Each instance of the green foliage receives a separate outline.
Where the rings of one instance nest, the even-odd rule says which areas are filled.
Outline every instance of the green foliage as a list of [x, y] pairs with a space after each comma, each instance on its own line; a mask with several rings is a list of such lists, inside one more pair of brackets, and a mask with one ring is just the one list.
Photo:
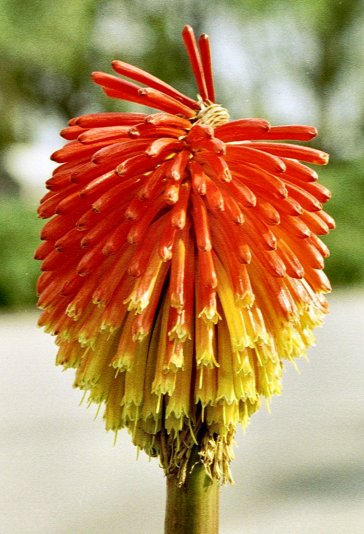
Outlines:
[[39, 265], [33, 258], [34, 250], [38, 245], [41, 222], [31, 208], [24, 204], [19, 200], [0, 200], [0, 306], [19, 307], [35, 304], [35, 284], [39, 271]]
[[326, 272], [334, 285], [356, 285], [364, 283], [364, 249], [363, 245], [364, 227], [363, 211], [364, 199], [364, 162], [359, 161], [351, 163], [331, 163], [327, 169], [320, 171], [321, 180], [332, 192], [333, 196], [326, 210], [336, 219], [337, 229], [324, 238], [331, 251], [331, 256], [327, 261]]
[[46, 0], [23, 2], [16, 0], [0, 0], [0, 11], [2, 15], [0, 19], [0, 47], [6, 55], [17, 63], [22, 62], [24, 66], [29, 65], [36, 68], [41, 66], [46, 69], [71, 74], [75, 67], [75, 57], [80, 49], [85, 47], [88, 41], [95, 4], [94, 0], [64, 0], [50, 3]]

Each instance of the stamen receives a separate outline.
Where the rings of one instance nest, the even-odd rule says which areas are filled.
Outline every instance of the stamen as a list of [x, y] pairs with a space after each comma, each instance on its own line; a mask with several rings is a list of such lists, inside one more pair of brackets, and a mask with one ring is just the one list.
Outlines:
[[230, 116], [228, 112], [225, 108], [218, 104], [206, 104], [204, 101], [200, 101], [200, 110], [197, 115], [197, 123], [199, 123], [210, 126], [214, 128], [222, 125], [228, 123]]

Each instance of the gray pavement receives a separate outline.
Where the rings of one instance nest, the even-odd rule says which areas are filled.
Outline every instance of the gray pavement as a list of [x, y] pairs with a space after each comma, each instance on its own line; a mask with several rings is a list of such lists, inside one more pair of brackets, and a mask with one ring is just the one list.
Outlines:
[[[52, 338], [35, 327], [36, 313], [0, 314], [0, 534], [161, 534], [163, 530], [164, 500], [164, 479], [156, 461], [149, 462], [142, 453], [138, 459], [126, 433], [120, 433], [117, 444], [113, 448], [113, 436], [104, 431], [102, 418], [93, 421], [94, 410], [79, 405], [81, 393], [71, 388], [73, 373], [54, 367], [55, 348]], [[245, 434], [239, 431], [233, 471], [236, 485], [222, 489], [221, 518], [221, 534], [362, 534], [364, 530], [364, 293], [360, 292], [337, 292], [331, 299], [331, 312], [323, 329], [317, 330], [317, 346], [310, 351], [310, 363], [299, 361], [301, 375], [288, 365], [282, 396], [273, 400], [271, 415], [264, 409], [254, 416]]]

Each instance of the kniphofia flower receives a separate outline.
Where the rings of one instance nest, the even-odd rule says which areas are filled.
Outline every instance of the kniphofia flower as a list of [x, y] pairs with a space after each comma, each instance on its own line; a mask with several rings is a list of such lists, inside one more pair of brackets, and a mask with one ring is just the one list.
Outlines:
[[151, 456], [158, 456], [166, 473], [174, 473], [182, 484], [192, 447], [198, 445], [199, 457], [211, 477], [225, 483], [231, 478], [229, 466], [235, 429], [239, 423], [245, 425], [264, 399], [280, 393], [283, 363], [301, 356], [314, 341], [312, 330], [321, 323], [328, 306], [324, 296], [331, 287], [322, 269], [329, 250], [318, 236], [335, 227], [332, 218], [323, 211], [322, 204], [330, 198], [329, 190], [317, 183], [317, 173], [305, 163], [320, 165], [328, 163], [327, 153], [291, 141], [310, 141], [317, 133], [314, 127], [298, 125], [271, 126], [265, 119], [253, 118], [229, 121], [228, 111], [215, 102], [208, 36], [202, 35], [197, 44], [192, 29], [187, 26], [182, 33], [198, 88], [198, 98], [194, 100], [141, 69], [117, 60], [111, 64], [118, 76], [95, 71], [93, 79], [108, 96], [158, 109], [153, 113], [97, 113], [74, 118], [60, 134], [69, 142], [51, 157], [60, 164], [46, 184], [49, 191], [42, 199], [38, 215], [51, 219], [45, 224], [36, 257], [43, 261], [38, 286], [41, 325], [55, 337], [58, 347], [57, 364], [76, 369], [75, 386], [89, 392], [89, 402], [106, 405], [104, 415], [107, 430], [129, 429], [134, 444]]

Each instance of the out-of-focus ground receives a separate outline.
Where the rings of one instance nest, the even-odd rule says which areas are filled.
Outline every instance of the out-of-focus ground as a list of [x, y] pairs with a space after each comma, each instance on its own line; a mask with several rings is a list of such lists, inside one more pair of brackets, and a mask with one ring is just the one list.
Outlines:
[[[102, 418], [93, 421], [93, 411], [78, 406], [82, 393], [71, 388], [73, 371], [62, 372], [53, 365], [56, 350], [52, 339], [35, 327], [36, 313], [0, 314], [0, 534], [160, 534], [163, 530], [164, 502], [164, 479], [156, 461], [150, 461], [141, 453], [138, 462], [127, 433], [120, 432], [117, 445], [113, 448], [113, 436], [104, 432]], [[364, 530], [364, 410], [363, 406], [364, 362], [364, 292], [339, 292], [331, 298], [331, 311], [324, 328], [317, 331], [317, 347], [310, 351], [310, 363], [299, 361], [300, 375], [291, 366], [287, 367], [282, 397], [273, 400], [271, 416], [264, 409], [254, 417], [245, 435], [239, 430], [233, 472], [236, 484], [222, 489], [221, 518], [221, 534], [361, 534]]]

